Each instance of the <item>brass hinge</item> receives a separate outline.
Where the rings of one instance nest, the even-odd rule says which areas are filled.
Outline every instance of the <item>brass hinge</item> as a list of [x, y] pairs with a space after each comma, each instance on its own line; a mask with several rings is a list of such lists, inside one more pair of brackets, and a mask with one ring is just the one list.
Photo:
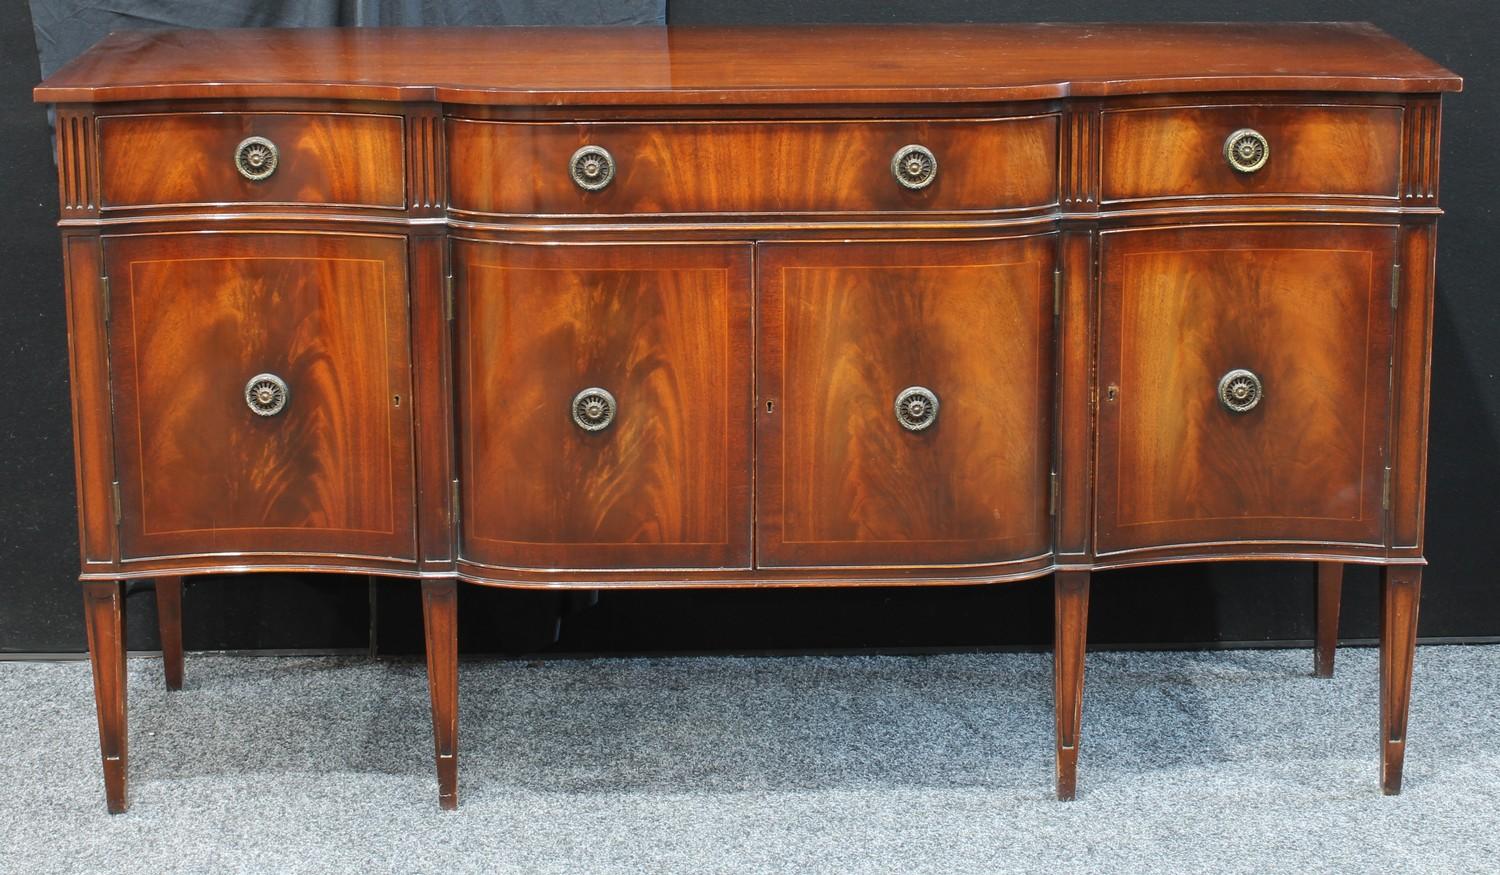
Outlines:
[[101, 299], [101, 306], [103, 321], [107, 326], [111, 321], [111, 301], [109, 277], [106, 275], [101, 275], [100, 279]]
[[459, 523], [460, 517], [460, 481], [456, 478], [451, 481], [450, 512], [450, 524], [456, 529]]
[[445, 276], [444, 309], [445, 317], [449, 322], [454, 319], [454, 276], [450, 273]]
[[1382, 510], [1389, 510], [1390, 506], [1391, 475], [1392, 469], [1388, 464], [1384, 469], [1382, 491]]
[[1390, 296], [1391, 308], [1394, 310], [1398, 309], [1400, 284], [1402, 267], [1400, 263], [1395, 263], [1393, 267]]
[[117, 527], [121, 524], [122, 518], [122, 506], [120, 484], [117, 480], [112, 482], [112, 499], [114, 522]]
[[1054, 317], [1060, 316], [1061, 301], [1062, 293], [1062, 273], [1060, 268], [1054, 268], [1053, 313]]
[[1055, 469], [1050, 472], [1049, 481], [1048, 512], [1049, 516], [1055, 516], [1058, 497], [1058, 476]]

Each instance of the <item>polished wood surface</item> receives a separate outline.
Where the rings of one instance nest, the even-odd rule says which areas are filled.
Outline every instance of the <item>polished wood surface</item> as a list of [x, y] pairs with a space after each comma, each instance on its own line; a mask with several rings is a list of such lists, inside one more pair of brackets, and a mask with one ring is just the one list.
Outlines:
[[457, 580], [452, 578], [422, 580], [422, 597], [426, 654], [440, 806], [448, 811], [457, 809], [458, 677], [457, 603]]
[[112, 813], [121, 813], [127, 809], [128, 742], [127, 721], [127, 687], [124, 585], [120, 582], [89, 582], [82, 584], [87, 636], [93, 679], [107, 808]]
[[1339, 622], [1343, 576], [1343, 564], [1336, 562], [1317, 562], [1315, 657], [1314, 675], [1328, 679], [1334, 675], [1335, 654], [1338, 642]]
[[[268, 550], [315, 553], [369, 553], [410, 558], [414, 553], [409, 362], [404, 240], [393, 236], [246, 233], [124, 235], [105, 239], [111, 284], [111, 349], [121, 504], [121, 552], [123, 558]], [[291, 396], [281, 414], [260, 417], [246, 405], [245, 383], [260, 373], [274, 373], [288, 384]]]
[[[457, 242], [454, 251], [458, 341], [458, 406], [463, 554], [472, 561], [502, 566], [561, 567], [748, 567], [750, 562], [751, 248], [743, 245], [610, 246], [536, 246]], [[595, 433], [579, 428], [569, 411], [576, 393], [591, 387], [605, 388], [618, 401], [614, 423]]]
[[[1057, 203], [1057, 115], [1042, 115], [974, 121], [902, 120], [875, 122], [711, 122], [547, 124], [449, 120], [450, 185], [454, 210], [498, 214], [610, 215], [615, 214], [776, 214], [901, 211], [978, 212], [1045, 206]], [[569, 158], [584, 145], [603, 147], [616, 163], [615, 178], [601, 191], [584, 191], [569, 174]], [[928, 187], [912, 191], [899, 184], [891, 170], [893, 156], [908, 143], [926, 146], [937, 159], [938, 173]]]
[[[1114, 109], [1102, 114], [1102, 197], [1106, 203], [1189, 196], [1198, 198], [1316, 196], [1342, 196], [1395, 199], [1399, 196], [1403, 112], [1400, 106], [1241, 104]], [[1234, 131], [1249, 128], [1265, 136], [1269, 147], [1265, 165], [1251, 173], [1234, 169], [1224, 157], [1225, 141]]]
[[[210, 112], [165, 112], [148, 114], [104, 115], [97, 120], [100, 159], [101, 207], [106, 211], [137, 207], [169, 207], [196, 204], [326, 205], [404, 209], [406, 201], [403, 161], [403, 128], [401, 116], [342, 113]], [[257, 182], [243, 177], [235, 163], [237, 145], [252, 135], [269, 139], [279, 154], [271, 176]], [[194, 161], [160, 161], [160, 156], [174, 152], [196, 156]]]
[[1460, 78], [1369, 24], [1164, 24], [1009, 24], [818, 26], [706, 28], [496, 28], [424, 29], [418, 39], [406, 28], [119, 32], [57, 71], [35, 90], [36, 100], [54, 103], [216, 97], [302, 97], [522, 105], [895, 103], [1024, 100], [1170, 92], [1276, 90], [1423, 92], [1458, 90]]
[[[1056, 239], [1052, 234], [1019, 238], [962, 242], [929, 240], [918, 243], [762, 244], [758, 252], [759, 300], [757, 533], [760, 566], [989, 563], [1040, 555], [1050, 547], [1047, 492], [1051, 454], [1052, 294]], [[917, 433], [904, 428], [893, 411], [897, 395], [912, 385], [931, 389], [940, 404], [932, 426]]]
[[183, 577], [179, 575], [168, 575], [155, 578], [155, 592], [159, 631], [166, 688], [170, 690], [180, 690], [183, 684], [184, 660], [182, 633], [182, 613]]
[[[1097, 550], [1105, 553], [1166, 545], [1229, 541], [1382, 543], [1384, 450], [1389, 411], [1390, 293], [1395, 257], [1395, 230], [1384, 226], [1223, 225], [1109, 232], [1102, 235], [1100, 334]], [[1264, 400], [1246, 414], [1232, 413], [1219, 402], [1218, 385], [1224, 374], [1243, 367], [1260, 377]]]
[[[1343, 564], [1382, 568], [1382, 787], [1400, 789], [1423, 541], [1442, 95], [1461, 80], [1367, 24], [1196, 24], [137, 32], [114, 35], [37, 88], [37, 99], [55, 102], [81, 557], [109, 806], [126, 804], [122, 580], [156, 577], [168, 686], [180, 684], [181, 576], [271, 570], [382, 574], [422, 580], [440, 803], [457, 804], [457, 582], [555, 589], [986, 584], [1055, 576], [1056, 793], [1075, 795], [1089, 583], [1093, 571], [1168, 563], [1264, 558], [1319, 563], [1315, 672], [1331, 672]], [[609, 148], [618, 167], [608, 188], [586, 194], [569, 179], [568, 158], [585, 143]], [[910, 142], [936, 153], [937, 181], [917, 192], [896, 184], [889, 159]], [[1266, 396], [1243, 416], [1220, 407], [1216, 383], [1230, 367], [1256, 371]], [[615, 393], [617, 421], [594, 433], [572, 423], [569, 400], [592, 385]], [[278, 143], [278, 172], [253, 183], [234, 170], [233, 148], [252, 134]], [[268, 418], [246, 409], [245, 381], [269, 370], [292, 385], [289, 408]], [[935, 426], [910, 432], [895, 422], [895, 393], [924, 385], [941, 399]], [[1267, 136], [1271, 158], [1253, 174], [1228, 168], [1223, 140], [1245, 126]]]

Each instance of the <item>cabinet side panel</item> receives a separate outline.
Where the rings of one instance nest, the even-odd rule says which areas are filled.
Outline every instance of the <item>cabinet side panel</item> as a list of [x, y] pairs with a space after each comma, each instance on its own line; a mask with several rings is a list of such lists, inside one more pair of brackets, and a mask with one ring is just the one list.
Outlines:
[[1058, 326], [1058, 432], [1056, 513], [1058, 530], [1057, 551], [1059, 555], [1088, 553], [1092, 481], [1090, 471], [1093, 423], [1093, 407], [1090, 400], [1093, 377], [1093, 289], [1094, 236], [1089, 232], [1068, 232], [1062, 236], [1060, 286], [1057, 292]]
[[421, 562], [446, 565], [453, 559], [454, 509], [452, 502], [452, 419], [450, 355], [450, 325], [445, 262], [446, 238], [439, 234], [414, 236], [410, 242], [413, 391], [412, 399], [417, 458], [418, 521]]
[[112, 487], [114, 466], [108, 360], [105, 330], [99, 239], [95, 236], [65, 236], [64, 241], [65, 272], [67, 288], [75, 463], [78, 498], [80, 551], [85, 570], [95, 566], [112, 566], [117, 556]]
[[1394, 413], [1390, 518], [1393, 549], [1421, 549], [1425, 498], [1429, 390], [1436, 225], [1426, 224], [1407, 228], [1402, 238], [1400, 286], [1397, 292], [1393, 386]]

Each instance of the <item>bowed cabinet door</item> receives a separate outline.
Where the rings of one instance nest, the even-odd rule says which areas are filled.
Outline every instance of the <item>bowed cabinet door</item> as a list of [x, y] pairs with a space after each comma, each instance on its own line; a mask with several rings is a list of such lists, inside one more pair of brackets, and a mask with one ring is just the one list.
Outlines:
[[1050, 550], [1049, 481], [1051, 462], [1055, 234], [1001, 239], [763, 244], [758, 248], [758, 563], [766, 567], [866, 566], [909, 567], [997, 563], [1043, 556]]
[[751, 533], [751, 247], [746, 244], [577, 244], [547, 245], [454, 241], [453, 251], [458, 330], [458, 401], [462, 559], [499, 568], [743, 568], [749, 566]]
[[121, 549], [124, 560], [167, 555], [236, 554], [354, 555], [409, 559], [415, 555], [407, 306], [406, 240], [401, 236], [250, 232], [123, 235], [104, 239], [111, 300], [110, 344], [121, 499]]
[[1113, 231], [1102, 234], [1098, 447], [1097, 549], [1100, 555], [1154, 548], [1216, 549], [1216, 545], [1254, 543], [1256, 551], [1283, 545], [1379, 545], [1383, 543], [1383, 477], [1389, 406], [1392, 288], [1397, 232], [1395, 226], [1269, 225], [1176, 227]]

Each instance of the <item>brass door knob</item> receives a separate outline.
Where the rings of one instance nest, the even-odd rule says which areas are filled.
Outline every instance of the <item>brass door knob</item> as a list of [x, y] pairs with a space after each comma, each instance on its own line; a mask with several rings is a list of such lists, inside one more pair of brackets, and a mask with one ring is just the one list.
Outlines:
[[1269, 143], [1265, 136], [1253, 129], [1245, 128], [1233, 132], [1225, 141], [1223, 149], [1224, 157], [1231, 168], [1242, 173], [1251, 173], [1259, 170], [1264, 166], [1269, 156]]
[[236, 168], [242, 176], [251, 181], [261, 181], [271, 176], [277, 168], [279, 156], [278, 149], [271, 140], [258, 136], [252, 136], [241, 141], [236, 148], [234, 157]]
[[247, 382], [244, 392], [246, 403], [250, 410], [260, 416], [272, 416], [281, 412], [288, 402], [290, 393], [288, 385], [279, 377], [270, 373], [262, 373], [254, 376]]
[[891, 171], [897, 182], [907, 189], [919, 190], [928, 186], [934, 181], [937, 171], [937, 160], [932, 152], [922, 145], [912, 144], [901, 147], [892, 158]]
[[612, 423], [617, 411], [617, 404], [613, 394], [602, 388], [592, 387], [581, 390], [574, 396], [571, 406], [572, 418], [577, 426], [586, 431], [593, 432], [605, 429]]
[[919, 386], [912, 386], [900, 392], [895, 401], [895, 415], [901, 426], [910, 431], [921, 431], [930, 427], [935, 421], [939, 407], [938, 397], [929, 389]]
[[611, 154], [605, 148], [589, 145], [579, 149], [573, 154], [569, 164], [571, 176], [576, 185], [587, 191], [598, 191], [609, 185], [615, 175], [615, 163]]
[[1254, 373], [1245, 369], [1234, 369], [1224, 375], [1218, 383], [1218, 396], [1221, 403], [1229, 412], [1237, 414], [1247, 413], [1255, 408], [1263, 399], [1263, 386], [1259, 377]]

